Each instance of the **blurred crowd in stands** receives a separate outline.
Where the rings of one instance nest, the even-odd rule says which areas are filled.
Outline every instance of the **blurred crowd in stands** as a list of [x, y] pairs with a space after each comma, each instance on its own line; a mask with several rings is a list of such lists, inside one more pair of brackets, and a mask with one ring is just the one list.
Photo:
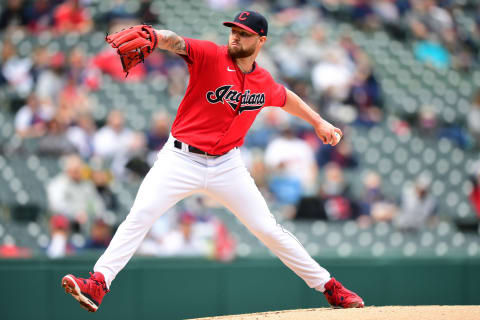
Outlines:
[[[480, 10], [479, 4], [475, 1], [427, 0], [404, 0], [352, 1], [332, 0], [327, 2], [332, 10], [352, 19], [361, 27], [367, 29], [385, 28], [395, 38], [399, 40], [411, 40], [415, 55], [419, 60], [439, 68], [445, 68], [452, 67], [466, 71], [478, 63]], [[476, 24], [466, 27], [460, 20], [463, 11], [470, 11], [475, 12]]]
[[[273, 207], [290, 219], [356, 220], [360, 226], [368, 226], [378, 221], [392, 221], [400, 230], [415, 230], [435, 220], [437, 201], [430, 192], [431, 177], [422, 175], [415, 181], [406, 184], [399, 197], [383, 194], [381, 177], [376, 171], [362, 172], [348, 133], [351, 126], [375, 126], [385, 120], [381, 82], [376, 75], [374, 64], [366, 52], [346, 33], [338, 39], [330, 38], [327, 18], [350, 22], [364, 31], [384, 29], [394, 38], [410, 45], [416, 58], [434, 68], [453, 68], [467, 73], [479, 64], [480, 4], [468, 1], [430, 0], [325, 0], [321, 1], [295, 0], [276, 1], [208, 0], [207, 5], [220, 10], [249, 6], [270, 12], [272, 29], [298, 24], [305, 27], [305, 33], [285, 32], [262, 52], [258, 60], [280, 82], [294, 91], [326, 118], [342, 128], [346, 136], [336, 148], [322, 144], [308, 125], [276, 108], [267, 108], [262, 111], [245, 142], [243, 154], [252, 176]], [[12, 40], [13, 35], [19, 31], [38, 36], [46, 32], [58, 38], [98, 31], [111, 32], [139, 22], [161, 24], [163, 13], [152, 10], [152, 1], [142, 0], [134, 14], [127, 9], [127, 0], [111, 1], [109, 13], [93, 18], [88, 11], [90, 1], [74, 0], [8, 0], [1, 6], [0, 29], [2, 38], [0, 64], [0, 89], [7, 94], [9, 104], [0, 107], [13, 115], [16, 134], [23, 140], [37, 140], [35, 152], [40, 156], [65, 157], [63, 171], [46, 186], [48, 198], [52, 239], [47, 252], [52, 257], [59, 257], [82, 248], [105, 248], [118, 224], [118, 201], [109, 186], [113, 180], [137, 181], [144, 176], [168, 137], [173, 115], [158, 109], [144, 133], [127, 126], [126, 115], [115, 105], [104, 120], [95, 119], [92, 114], [95, 105], [90, 96], [102, 88], [102, 79], [109, 76], [117, 82], [139, 83], [161, 78], [166, 81], [168, 94], [173, 99], [181, 99], [188, 81], [188, 71], [183, 60], [177, 56], [157, 50], [148, 59], [125, 76], [115, 51], [106, 45], [100, 52], [88, 52], [80, 44], [68, 52], [50, 51], [45, 45], [33, 48], [30, 55], [20, 55]], [[208, 216], [208, 206], [200, 200], [191, 208], [180, 208], [175, 215], [167, 215], [152, 229], [140, 251], [145, 254], [168, 255], [179, 253], [213, 256], [226, 261], [232, 257], [234, 241], [222, 222]], [[480, 142], [480, 90], [473, 99], [467, 128], [475, 143]], [[475, 12], [476, 23], [469, 30], [457, 20], [459, 9]], [[474, 179], [471, 199], [480, 218], [479, 173]], [[352, 194], [347, 175], [355, 174], [363, 183], [361, 194]], [[87, 235], [86, 242], [71, 241], [75, 234]], [[221, 44], [227, 42], [221, 35], [207, 36]]]

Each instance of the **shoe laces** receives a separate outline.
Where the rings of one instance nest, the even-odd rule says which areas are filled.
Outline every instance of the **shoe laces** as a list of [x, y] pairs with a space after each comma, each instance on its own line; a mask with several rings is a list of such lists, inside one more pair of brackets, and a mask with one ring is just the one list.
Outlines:
[[90, 277], [90, 279], [95, 282], [98, 287], [102, 288], [102, 290], [106, 293], [107, 293], [111, 290], [108, 290], [106, 285], [105, 281], [98, 281], [95, 277], [94, 273], [90, 272], [89, 271]]

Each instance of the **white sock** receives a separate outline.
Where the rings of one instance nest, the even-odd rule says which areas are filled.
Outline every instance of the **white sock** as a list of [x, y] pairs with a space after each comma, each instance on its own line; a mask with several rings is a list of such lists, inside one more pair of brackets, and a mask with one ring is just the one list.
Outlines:
[[325, 284], [331, 280], [331, 278], [328, 278], [326, 281], [314, 289], [323, 293], [324, 293], [326, 289], [325, 288]]

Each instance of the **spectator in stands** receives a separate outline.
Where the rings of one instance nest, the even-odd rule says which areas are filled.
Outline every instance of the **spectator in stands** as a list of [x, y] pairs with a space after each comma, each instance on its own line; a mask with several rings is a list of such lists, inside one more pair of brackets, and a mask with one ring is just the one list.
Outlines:
[[314, 188], [317, 169], [313, 151], [309, 145], [303, 140], [296, 137], [291, 127], [287, 126], [282, 129], [281, 136], [274, 139], [268, 144], [265, 153], [265, 164], [272, 174], [270, 185], [272, 192], [277, 199], [285, 204], [295, 204], [303, 192], [311, 192]]
[[69, 220], [72, 232], [82, 232], [87, 233], [93, 220], [97, 218], [101, 218], [105, 211], [105, 207], [92, 182], [84, 178], [84, 173], [85, 165], [82, 159], [76, 155], [69, 155], [64, 160], [63, 171], [51, 180], [47, 186], [47, 192], [49, 211], [55, 215], [61, 215], [65, 217]]
[[71, 144], [73, 144], [77, 151], [84, 159], [88, 159], [93, 155], [94, 151], [93, 144], [94, 136], [96, 132], [96, 126], [94, 121], [90, 113], [80, 113], [76, 118], [73, 124], [67, 129], [66, 133], [66, 137]]
[[98, 89], [100, 81], [98, 74], [93, 68], [87, 67], [85, 52], [79, 47], [75, 47], [69, 52], [67, 68], [66, 78], [62, 88], [58, 95], [58, 107], [59, 111], [69, 118], [71, 123], [75, 121], [79, 114], [91, 112], [92, 103], [90, 102], [88, 93], [89, 91]]
[[17, 246], [15, 242], [15, 238], [9, 235], [5, 236], [7, 237], [4, 237], [3, 242], [0, 246], [0, 258], [4, 259], [5, 258], [17, 259], [20, 258], [32, 258], [33, 254], [31, 249], [25, 247]]
[[[361, 68], [368, 69], [371, 65], [367, 54], [360, 46], [356, 44], [350, 36], [345, 34], [341, 36], [338, 46], [343, 49], [351, 63], [353, 63], [353, 69], [354, 71]], [[347, 64], [346, 62], [343, 63]]]
[[170, 130], [170, 119], [167, 113], [163, 112], [159, 112], [153, 115], [151, 124], [149, 129], [146, 134], [147, 146], [149, 152], [147, 162], [151, 164], [155, 161], [158, 152], [164, 145], [169, 138]]
[[336, 46], [328, 49], [325, 53], [323, 60], [315, 65], [311, 73], [311, 79], [313, 88], [316, 94], [321, 96], [322, 101], [320, 104], [324, 110], [323, 114], [327, 115], [329, 117], [335, 117], [336, 112], [335, 108], [338, 104], [346, 99], [350, 90], [350, 85], [353, 79], [355, 66], [343, 48]]
[[82, 48], [77, 46], [72, 49], [69, 53], [68, 58], [68, 63], [67, 74], [72, 84], [81, 88], [90, 89], [95, 89], [98, 85], [99, 79], [91, 79], [92, 77], [87, 67], [87, 58], [85, 52]]
[[111, 173], [107, 168], [103, 168], [101, 164], [93, 159], [94, 161], [91, 162], [95, 163], [91, 165], [91, 179], [94, 184], [98, 194], [100, 195], [105, 206], [106, 210], [115, 213], [119, 208], [118, 200], [116, 196], [112, 191], [110, 187], [111, 182], [113, 181], [113, 177]]
[[89, 59], [84, 49], [80, 46], [76, 46], [69, 52], [68, 57], [68, 62], [66, 71], [66, 75], [69, 81], [70, 86], [74, 87], [78, 91], [82, 91], [86, 93], [93, 91], [98, 90], [101, 82], [101, 75], [100, 71]]
[[133, 12], [129, 9], [125, 0], [115, 0], [110, 3], [110, 9], [102, 18], [103, 21], [107, 22], [110, 26], [125, 21], [118, 21], [121, 20], [134, 20], [135, 16]]
[[425, 175], [420, 175], [413, 185], [407, 184], [405, 185], [403, 190], [400, 209], [394, 219], [394, 224], [398, 229], [406, 231], [422, 229], [430, 222], [434, 222], [435, 215], [437, 208], [437, 201], [430, 192], [431, 178]]
[[402, 17], [403, 18], [411, 9], [411, 5], [410, 0], [394, 0], [395, 4], [399, 11], [399, 13]]
[[124, 114], [119, 110], [112, 110], [108, 116], [106, 125], [99, 129], [96, 133], [93, 140], [94, 154], [105, 160], [112, 160], [112, 169], [115, 175], [121, 177], [125, 176], [125, 166], [129, 160], [140, 153], [144, 153], [145, 143], [144, 135], [125, 127], [125, 121]]
[[407, 31], [403, 21], [404, 14], [410, 9], [410, 5], [409, 0], [380, 0], [372, 3], [373, 10], [386, 30], [395, 38], [402, 41], [406, 39], [407, 35]]
[[299, 47], [300, 36], [292, 32], [288, 32], [283, 36], [283, 40], [272, 48], [273, 52], [275, 52], [274, 59], [276, 63], [287, 83], [294, 81], [302, 80], [308, 73], [308, 67], [307, 62]]
[[188, 211], [184, 211], [178, 215], [177, 223], [173, 227], [173, 228], [163, 233], [157, 234], [156, 237], [160, 236], [160, 239], [153, 239], [145, 246], [142, 249], [144, 253], [162, 256], [210, 256], [213, 254], [211, 243], [215, 230], [211, 227], [208, 232], [202, 232], [201, 228], [205, 222], [201, 222], [194, 214]]
[[303, 220], [304, 219], [340, 221], [356, 218], [359, 212], [358, 206], [349, 193], [349, 187], [345, 180], [342, 170], [337, 164], [332, 162], [325, 166], [325, 176], [322, 180], [321, 184], [315, 194], [302, 196], [296, 205], [295, 210], [286, 212], [287, 217]]
[[419, 133], [425, 138], [431, 138], [438, 139], [445, 138], [450, 140], [461, 148], [466, 148], [472, 146], [468, 134], [464, 128], [454, 123], [442, 122], [439, 118], [435, 106], [425, 105], [422, 106], [417, 114], [416, 126], [419, 130]]
[[118, 24], [134, 24], [140, 22], [148, 24], [158, 24], [160, 21], [157, 14], [151, 9], [152, 4], [152, 0], [143, 0], [139, 1], [138, 11], [134, 12], [128, 2], [124, 0], [114, 0], [110, 5], [110, 9], [102, 18], [102, 22], [107, 22], [111, 26]]
[[50, 220], [50, 242], [47, 248], [47, 256], [51, 258], [59, 258], [63, 257], [72, 252], [72, 248], [69, 245], [70, 224], [69, 220], [65, 216], [57, 214], [52, 216]]
[[187, 211], [185, 211], [179, 215], [177, 228], [167, 233], [163, 239], [160, 254], [163, 255], [176, 255], [199, 256], [206, 256], [210, 254], [210, 247], [208, 243], [208, 237], [198, 232], [195, 228], [198, 222], [197, 217], [193, 214]]
[[138, 18], [138, 20], [148, 24], [158, 24], [161, 22], [157, 13], [153, 10], [152, 5], [153, 1], [151, 0], [141, 0], [139, 8], [136, 14]]
[[351, 79], [354, 66], [346, 55], [344, 51], [339, 48], [329, 48], [325, 54], [324, 59], [313, 68], [312, 73], [312, 84], [314, 89], [322, 93], [327, 94], [339, 100], [343, 100], [346, 96], [349, 84]]
[[112, 230], [110, 226], [100, 219], [96, 219], [93, 223], [90, 230], [90, 235], [85, 244], [85, 249], [103, 249], [107, 248], [112, 238]]
[[46, 102], [54, 105], [58, 105], [60, 95], [66, 81], [66, 76], [65, 55], [61, 52], [55, 52], [50, 58], [50, 66], [39, 73], [38, 78], [36, 85], [36, 93], [40, 99]]
[[163, 52], [159, 50], [155, 50], [149, 55], [149, 59], [145, 60], [145, 65], [146, 71], [149, 75], [149, 76], [153, 75], [154, 76], [160, 75], [161, 76], [167, 76], [168, 74], [168, 67], [167, 63], [168, 61], [167, 57], [167, 53]]
[[347, 134], [347, 136], [343, 138], [339, 144], [334, 147], [327, 145], [319, 145], [319, 146], [316, 152], [316, 157], [317, 163], [319, 167], [323, 167], [329, 163], [335, 163], [343, 169], [355, 169], [358, 164], [357, 158], [353, 152], [353, 148], [350, 139]]
[[368, 171], [363, 180], [363, 188], [359, 203], [359, 216], [357, 219], [357, 223], [362, 226], [368, 226], [373, 222], [386, 221], [388, 222], [392, 220], [396, 213], [396, 208], [395, 204], [387, 199], [382, 190], [382, 178], [376, 171]]
[[379, 27], [379, 18], [375, 13], [371, 1], [362, 0], [358, 0], [353, 2], [352, 3], [351, 19], [359, 26], [366, 29], [374, 29]]
[[320, 187], [320, 197], [322, 197], [324, 202], [324, 207], [328, 220], [335, 221], [354, 219], [358, 216], [358, 206], [350, 194], [349, 185], [345, 178], [341, 167], [335, 163], [330, 163], [325, 168], [325, 176]]
[[28, 20], [28, 29], [33, 33], [38, 33], [49, 30], [53, 23], [52, 18], [52, 14], [54, 6], [54, 1], [46, 0], [37, 0], [32, 2], [26, 9], [26, 13]]
[[28, 22], [28, 16], [24, 5], [23, 0], [7, 0], [5, 6], [2, 6], [2, 11], [0, 14], [0, 30], [4, 30], [9, 27], [25, 27]]
[[73, 123], [79, 114], [85, 113], [89, 113], [92, 109], [92, 105], [89, 100], [89, 97], [84, 87], [78, 86], [73, 78], [68, 78], [61, 91], [59, 96], [58, 107], [58, 113], [62, 113], [63, 116], [69, 119], [69, 123]]
[[431, 138], [438, 139], [445, 138], [450, 140], [461, 148], [466, 148], [472, 146], [468, 134], [464, 128], [454, 123], [442, 122], [439, 118], [435, 106], [426, 105], [421, 107], [417, 115], [417, 121], [416, 125], [419, 130], [419, 133], [425, 138]]
[[28, 98], [26, 104], [15, 114], [15, 126], [16, 134], [22, 138], [34, 138], [42, 136], [46, 133], [48, 122], [52, 119], [54, 111], [50, 105], [42, 103], [34, 93], [31, 93]]
[[475, 94], [472, 104], [466, 118], [469, 132], [470, 133], [477, 148], [480, 148], [480, 88]]
[[388, 0], [379, 0], [372, 3], [372, 8], [373, 12], [377, 15], [382, 23], [389, 26], [392, 26], [400, 22], [400, 14], [399, 9], [396, 5], [396, 1]]
[[278, 134], [278, 129], [280, 128], [289, 126], [290, 116], [286, 113], [276, 108], [265, 108], [258, 115], [256, 120], [252, 126], [251, 133], [247, 134], [245, 141], [245, 146], [250, 148], [257, 147], [264, 150], [269, 142], [275, 138]]
[[179, 217], [180, 212], [176, 212], [179, 209], [174, 208], [167, 210], [167, 212], [158, 218], [153, 224], [142, 243], [138, 249], [136, 254], [146, 255], [150, 255], [154, 256], [158, 254], [159, 248], [161, 245], [163, 237], [169, 232], [175, 228]]
[[43, 71], [47, 70], [49, 66], [49, 62], [50, 57], [46, 47], [44, 46], [38, 46], [34, 48], [33, 53], [32, 60], [33, 58], [33, 64], [30, 70], [30, 72], [33, 78], [34, 84], [35, 87], [38, 83], [38, 79], [40, 75]]
[[154, 114], [152, 118], [152, 122], [149, 130], [147, 133], [147, 146], [149, 150], [154, 151], [159, 151], [163, 146], [169, 137], [170, 121], [168, 114], [164, 112], [159, 112]]
[[38, 143], [38, 147], [36, 151], [39, 155], [46, 156], [52, 156], [56, 157], [73, 153], [77, 151], [74, 145], [69, 140], [66, 135], [68, 123], [58, 114], [47, 122], [47, 130], [46, 134], [39, 139]]
[[319, 23], [312, 27], [309, 36], [305, 37], [301, 37], [298, 47], [297, 53], [301, 55], [303, 59], [307, 62], [309, 70], [316, 64], [320, 62], [325, 53], [329, 48], [330, 46], [327, 41], [329, 32], [328, 28], [324, 25]]
[[[436, 0], [411, 0], [412, 5], [412, 9], [407, 16], [407, 20], [414, 36], [423, 37], [417, 33], [419, 30], [425, 28], [428, 32], [437, 34], [442, 39], [445, 37], [446, 33], [454, 27], [454, 22], [452, 17], [449, 12], [440, 6], [438, 4]], [[423, 28], [419, 26], [421, 23], [424, 27]]]
[[443, 69], [449, 68], [451, 65], [451, 59], [450, 54], [444, 46], [433, 36], [429, 37], [431, 38], [424, 39], [420, 41], [415, 45], [414, 50], [414, 55], [419, 61], [432, 66], [436, 68]]
[[[261, 149], [255, 149], [250, 152], [251, 158], [249, 162], [250, 164], [248, 167], [249, 171], [257, 186], [264, 196], [264, 197], [269, 198], [268, 177], [268, 171], [265, 164], [264, 159], [264, 155]], [[243, 149], [242, 152], [243, 155]]]
[[371, 67], [367, 65], [362, 66], [357, 68], [351, 86], [348, 98], [347, 98], [346, 103], [354, 106], [357, 114], [355, 122], [357, 124], [370, 126], [379, 123], [382, 119], [383, 114], [381, 108], [382, 104], [381, 95], [381, 85], [374, 75]]
[[88, 32], [92, 27], [92, 21], [88, 11], [85, 7], [84, 8], [79, 0], [67, 0], [55, 8], [54, 15], [54, 26], [56, 31], [60, 33], [67, 33], [71, 32], [84, 33]]
[[430, 0], [422, 1], [416, 0], [412, 0], [412, 4], [413, 10], [408, 14], [407, 19], [412, 35], [418, 40], [414, 47], [414, 54], [417, 59], [422, 62], [437, 68], [448, 68], [451, 63], [451, 58], [449, 53], [442, 42], [442, 37], [445, 31], [453, 26], [452, 20], [448, 12], [435, 5], [434, 1]]
[[420, 133], [423, 137], [429, 137], [433, 138], [437, 137], [438, 133], [439, 126], [439, 122], [435, 106], [427, 105], [423, 105], [420, 109], [417, 115], [418, 117], [416, 125], [419, 129]]
[[1, 76], [10, 87], [13, 94], [13, 99], [25, 99], [32, 90], [33, 86], [33, 78], [30, 72], [32, 65], [32, 60], [28, 57], [21, 58], [17, 54], [16, 48], [8, 39], [2, 43], [1, 70]]
[[189, 75], [187, 69], [182, 65], [176, 65], [176, 64], [169, 67], [168, 74], [168, 92], [172, 100], [177, 107], [176, 101], [179, 103], [182, 97], [185, 92], [186, 86], [188, 81], [187, 80]]

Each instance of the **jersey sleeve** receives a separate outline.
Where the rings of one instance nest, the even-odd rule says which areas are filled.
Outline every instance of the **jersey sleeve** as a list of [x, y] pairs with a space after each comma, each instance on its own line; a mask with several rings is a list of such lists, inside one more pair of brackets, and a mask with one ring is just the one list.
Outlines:
[[200, 63], [210, 57], [215, 57], [217, 53], [218, 45], [210, 41], [200, 40], [184, 37], [184, 39], [186, 46], [186, 55], [179, 55], [189, 64]]
[[267, 106], [274, 107], [282, 107], [284, 106], [286, 101], [287, 101], [287, 91], [284, 86], [274, 81], [272, 81], [272, 85], [270, 91], [270, 102]]
[[265, 103], [264, 106], [267, 107], [282, 107], [285, 105], [287, 96], [286, 88], [282, 85], [276, 82], [268, 71], [262, 68], [263, 75], [262, 73], [262, 82], [264, 86], [266, 93]]

